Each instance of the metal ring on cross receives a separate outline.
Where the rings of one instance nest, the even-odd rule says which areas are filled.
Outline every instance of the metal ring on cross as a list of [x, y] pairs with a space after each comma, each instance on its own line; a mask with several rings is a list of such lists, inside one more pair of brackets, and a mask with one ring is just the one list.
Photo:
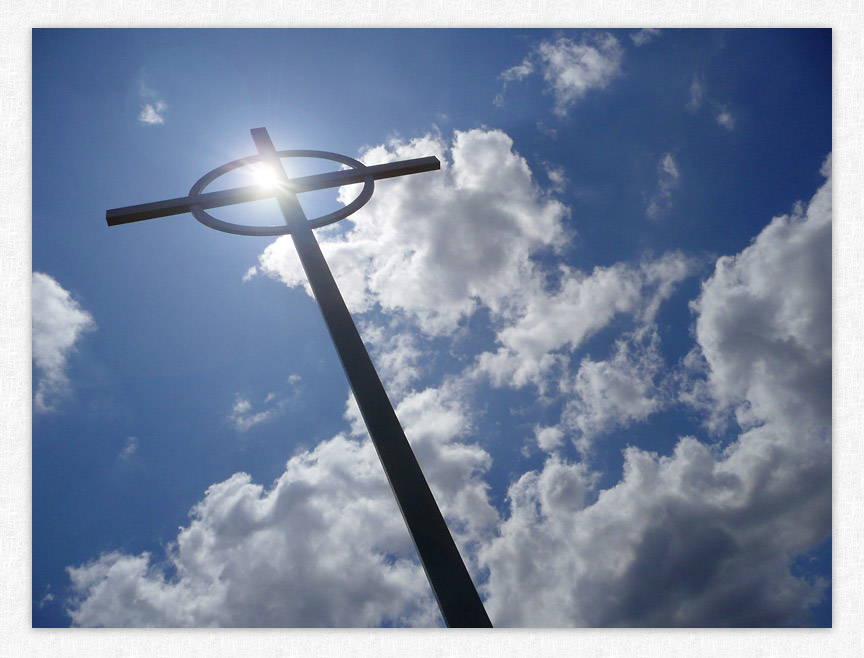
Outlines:
[[[210, 215], [197, 201], [199, 196], [210, 183], [225, 174], [236, 169], [258, 163], [262, 160], [260, 155], [254, 155], [229, 162], [206, 174], [193, 185], [189, 193], [190, 211], [199, 222], [211, 228], [232, 234], [258, 236], [276, 236], [290, 234], [290, 229], [287, 225], [263, 226], [245, 225], [226, 222]], [[366, 204], [374, 191], [374, 178], [371, 174], [363, 179], [364, 186], [360, 194], [348, 206], [309, 221], [310, 228], [319, 228], [337, 222], [354, 213]], [[340, 154], [314, 150], [283, 150], [276, 153], [281, 158], [302, 157], [326, 159], [344, 164], [356, 169], [364, 170], [366, 166], [358, 160]]]

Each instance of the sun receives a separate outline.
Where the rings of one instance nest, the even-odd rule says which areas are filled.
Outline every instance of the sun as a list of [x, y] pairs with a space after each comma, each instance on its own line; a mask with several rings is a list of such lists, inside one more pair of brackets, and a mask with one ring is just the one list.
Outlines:
[[271, 166], [260, 162], [250, 165], [249, 172], [254, 184], [267, 189], [275, 189], [279, 184], [280, 178]]

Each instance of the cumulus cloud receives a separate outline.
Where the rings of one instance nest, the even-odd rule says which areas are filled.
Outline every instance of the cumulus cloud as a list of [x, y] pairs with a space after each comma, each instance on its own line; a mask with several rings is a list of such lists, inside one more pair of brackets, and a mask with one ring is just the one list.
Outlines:
[[44, 273], [34, 272], [32, 276], [32, 355], [38, 374], [35, 385], [34, 412], [47, 412], [53, 410], [55, 405], [68, 391], [67, 363], [69, 357], [75, 350], [75, 345], [84, 333], [95, 329], [96, 325], [92, 317], [56, 280]]
[[586, 340], [621, 314], [630, 314], [642, 322], [651, 320], [659, 305], [691, 270], [691, 260], [674, 251], [658, 259], [634, 266], [621, 263], [608, 267], [596, 267], [590, 275], [564, 267], [558, 290], [550, 293], [538, 289], [533, 291], [518, 318], [497, 333], [497, 341], [501, 346], [494, 352], [485, 352], [478, 357], [475, 375], [487, 376], [495, 386], [521, 387], [530, 383], [542, 388], [544, 377], [563, 363], [568, 363], [567, 353], [573, 353]]
[[[499, 77], [506, 87], [510, 82], [518, 82], [535, 73], [541, 73], [555, 100], [554, 111], [558, 116], [565, 116], [569, 110], [591, 90], [605, 88], [613, 78], [619, 74], [623, 51], [617, 39], [609, 33], [603, 34], [588, 34], [578, 41], [563, 37], [556, 40], [544, 40], [530, 52], [521, 63], [502, 72]], [[496, 105], [503, 105], [503, 95], [496, 96]]]
[[549, 426], [541, 427], [539, 426], [535, 428], [535, 438], [538, 445], [541, 449], [548, 452], [552, 452], [559, 448], [563, 445], [564, 433], [560, 427], [556, 426]]
[[[681, 439], [672, 456], [662, 457], [633, 448], [626, 451], [623, 479], [614, 487], [597, 494], [583, 465], [551, 457], [541, 471], [528, 473], [509, 489], [510, 515], [501, 528], [500, 536], [480, 550], [480, 561], [489, 571], [487, 610], [498, 626], [760, 626], [804, 624], [808, 607], [818, 600], [825, 583], [809, 583], [789, 573], [789, 556], [822, 542], [830, 530], [827, 477], [830, 461], [824, 453], [817, 464], [802, 463], [796, 450], [779, 456], [772, 464], [735, 457], [738, 451], [750, 452], [762, 444], [763, 437], [748, 436], [724, 459], [693, 438]], [[813, 477], [819, 478], [821, 493], [814, 496], [806, 482]], [[771, 481], [771, 491], [763, 490], [766, 475]], [[773, 470], [795, 476], [774, 478]]]
[[577, 447], [583, 451], [588, 450], [594, 437], [613, 428], [629, 426], [631, 422], [644, 420], [667, 403], [668, 397], [661, 390], [660, 380], [665, 364], [659, 349], [659, 337], [653, 328], [644, 327], [616, 341], [613, 356], [606, 361], [595, 361], [588, 357], [583, 358], [574, 377], [566, 386], [572, 397], [567, 403], [562, 418], [565, 427], [573, 431]]
[[489, 570], [487, 610], [499, 626], [788, 626], [807, 623], [808, 608], [820, 600], [828, 583], [798, 577], [789, 568], [795, 556], [821, 545], [831, 534], [830, 382], [831, 348], [831, 201], [830, 178], [806, 207], [798, 205], [791, 215], [775, 218], [744, 252], [721, 259], [695, 305], [697, 349], [704, 355], [706, 394], [722, 407], [734, 407], [741, 432], [725, 449], [704, 444], [693, 437], [680, 438], [672, 455], [663, 456], [632, 447], [626, 449], [623, 478], [609, 490], [595, 491], [591, 473], [583, 463], [569, 463], [554, 453], [540, 470], [524, 474], [509, 490], [510, 512], [497, 537], [479, 550], [480, 564]]
[[[436, 626], [442, 621], [373, 446], [359, 426], [358, 437], [339, 435], [291, 458], [279, 479], [267, 490], [242, 472], [211, 486], [191, 512], [191, 523], [181, 530], [162, 561], [148, 554], [106, 553], [90, 563], [69, 569], [74, 594], [67, 611], [77, 626], [368, 626], [385, 625]], [[430, 389], [408, 396], [396, 410], [463, 555], [473, 555], [465, 547], [490, 536], [498, 515], [487, 499], [483, 477], [491, 459], [480, 447], [459, 441], [469, 424], [454, 391]], [[470, 570], [477, 572], [470, 559], [465, 559]]]
[[[373, 148], [360, 156], [368, 164], [433, 155], [442, 160], [442, 171], [381, 182], [381, 189], [363, 209], [345, 221], [353, 224], [346, 233], [320, 236], [321, 247], [352, 313], [370, 310], [376, 306], [406, 316], [428, 335], [449, 334], [482, 306], [499, 315], [508, 312], [525, 281], [535, 276], [532, 254], [562, 245], [566, 237], [562, 221], [569, 211], [562, 204], [542, 191], [534, 182], [526, 161], [512, 150], [512, 140], [500, 130], [478, 130], [457, 133], [449, 146], [440, 136], [430, 135], [407, 142], [396, 141]], [[289, 287], [307, 284], [289, 236], [273, 242], [260, 257], [261, 271], [284, 281]], [[344, 200], [352, 199], [356, 191], [343, 188], [339, 193]]]
[[392, 328], [367, 322], [360, 328], [364, 342], [370, 350], [378, 373], [390, 395], [401, 398], [422, 375], [421, 361], [425, 351], [418, 345], [418, 338], [407, 327], [400, 331]]
[[[478, 445], [464, 442], [472, 426], [469, 412], [463, 401], [465, 383], [456, 377], [438, 388], [429, 388], [409, 394], [396, 406], [396, 412], [439, 506], [458, 542], [470, 542], [489, 537], [498, 519], [497, 513], [487, 499], [488, 486], [482, 478], [491, 465], [491, 456]], [[346, 416], [351, 420], [352, 432], [357, 437], [368, 436], [353, 395], [349, 401]]]
[[180, 531], [166, 558], [177, 574], [171, 578], [148, 553], [133, 555], [113, 552], [69, 571], [75, 595], [68, 612], [76, 626], [361, 626], [388, 623], [396, 625], [434, 625], [437, 620], [432, 597], [418, 564], [413, 560], [411, 544], [371, 444], [338, 436], [290, 460], [284, 473], [269, 490], [255, 483], [243, 472], [210, 487], [191, 513], [192, 522]]
[[[531, 298], [523, 315], [497, 333], [498, 350], [481, 353], [469, 375], [474, 378], [488, 379], [493, 386], [516, 388], [532, 385], [549, 400], [556, 399], [564, 405], [559, 424], [536, 435], [538, 446], [547, 451], [557, 450], [568, 437], [583, 454], [589, 451], [595, 438], [609, 431], [645, 420], [674, 401], [674, 395], [669, 389], [672, 377], [661, 353], [655, 318], [660, 307], [680, 282], [696, 270], [697, 261], [672, 251], [658, 259], [631, 265], [620, 263], [608, 268], [597, 268], [589, 275], [576, 271], [565, 271], [558, 291], [540, 291]], [[614, 342], [612, 354], [605, 360], [580, 355], [580, 347], [588, 338], [620, 316], [628, 316], [635, 328], [623, 334]]]
[[665, 153], [658, 165], [658, 177], [657, 190], [650, 200], [646, 210], [647, 216], [653, 220], [658, 219], [669, 212], [671, 208], [673, 192], [680, 186], [680, 174], [677, 163], [671, 153]]
[[733, 409], [739, 424], [748, 425], [767, 420], [793, 418], [826, 424], [830, 423], [831, 395], [831, 183], [829, 164], [825, 170], [828, 179], [807, 205], [798, 204], [790, 214], [774, 218], [753, 243], [739, 254], [719, 259], [712, 277], [704, 286], [692, 308], [700, 314], [696, 324], [699, 355], [707, 362], [708, 376], [692, 390], [706, 396], [722, 409]]

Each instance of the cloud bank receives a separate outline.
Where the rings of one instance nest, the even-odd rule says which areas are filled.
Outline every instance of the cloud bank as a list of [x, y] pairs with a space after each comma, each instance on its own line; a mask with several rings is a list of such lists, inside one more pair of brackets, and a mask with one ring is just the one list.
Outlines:
[[553, 453], [540, 470], [526, 473], [509, 489], [510, 515], [501, 525], [499, 536], [479, 551], [480, 564], [489, 570], [487, 608], [497, 624], [521, 626], [788, 626], [806, 623], [808, 607], [820, 599], [828, 583], [797, 578], [789, 569], [794, 557], [823, 543], [831, 534], [830, 374], [831, 364], [830, 262], [831, 183], [829, 178], [807, 206], [798, 205], [790, 216], [777, 217], [741, 254], [721, 258], [692, 308], [697, 312], [695, 352], [704, 360], [704, 371], [693, 370], [698, 395], [689, 399], [734, 410], [741, 433], [724, 448], [683, 436], [670, 456], [663, 456], [633, 447], [626, 449], [623, 478], [617, 485], [602, 491], [593, 490], [593, 474], [581, 463], [569, 463]]
[[[168, 549], [167, 563], [154, 561], [150, 554], [105, 553], [93, 562], [68, 570], [75, 593], [68, 612], [76, 626], [286, 626], [436, 626], [442, 621], [370, 439], [355, 422], [356, 436], [340, 434], [288, 460], [284, 474], [268, 489], [252, 482], [248, 475], [242, 472], [210, 487], [191, 513], [192, 519]], [[487, 453], [458, 439], [466, 426], [465, 413], [452, 391], [429, 389], [405, 399], [397, 410], [435, 495], [462, 551], [490, 534], [498, 515], [488, 502], [482, 476], [490, 464]], [[349, 404], [348, 418], [356, 414]]]

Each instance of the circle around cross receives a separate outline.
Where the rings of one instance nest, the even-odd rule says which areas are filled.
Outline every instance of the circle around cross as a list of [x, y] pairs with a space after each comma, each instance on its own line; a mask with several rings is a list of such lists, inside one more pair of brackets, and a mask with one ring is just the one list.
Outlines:
[[[197, 201], [200, 195], [208, 185], [218, 178], [233, 170], [261, 162], [261, 155], [254, 155], [232, 161], [214, 169], [200, 178], [192, 187], [188, 197], [190, 201], [189, 209], [197, 221], [208, 227], [231, 234], [258, 236], [276, 236], [290, 234], [290, 227], [286, 225], [256, 226], [239, 224], [223, 221], [209, 214]], [[336, 211], [308, 221], [311, 228], [319, 228], [337, 222], [354, 213], [367, 203], [374, 191], [374, 175], [364, 176], [362, 191], [350, 204]], [[276, 153], [281, 158], [303, 157], [325, 159], [341, 163], [362, 171], [366, 166], [354, 158], [330, 152], [313, 150], [283, 150]], [[276, 191], [273, 196], [283, 193]]]

